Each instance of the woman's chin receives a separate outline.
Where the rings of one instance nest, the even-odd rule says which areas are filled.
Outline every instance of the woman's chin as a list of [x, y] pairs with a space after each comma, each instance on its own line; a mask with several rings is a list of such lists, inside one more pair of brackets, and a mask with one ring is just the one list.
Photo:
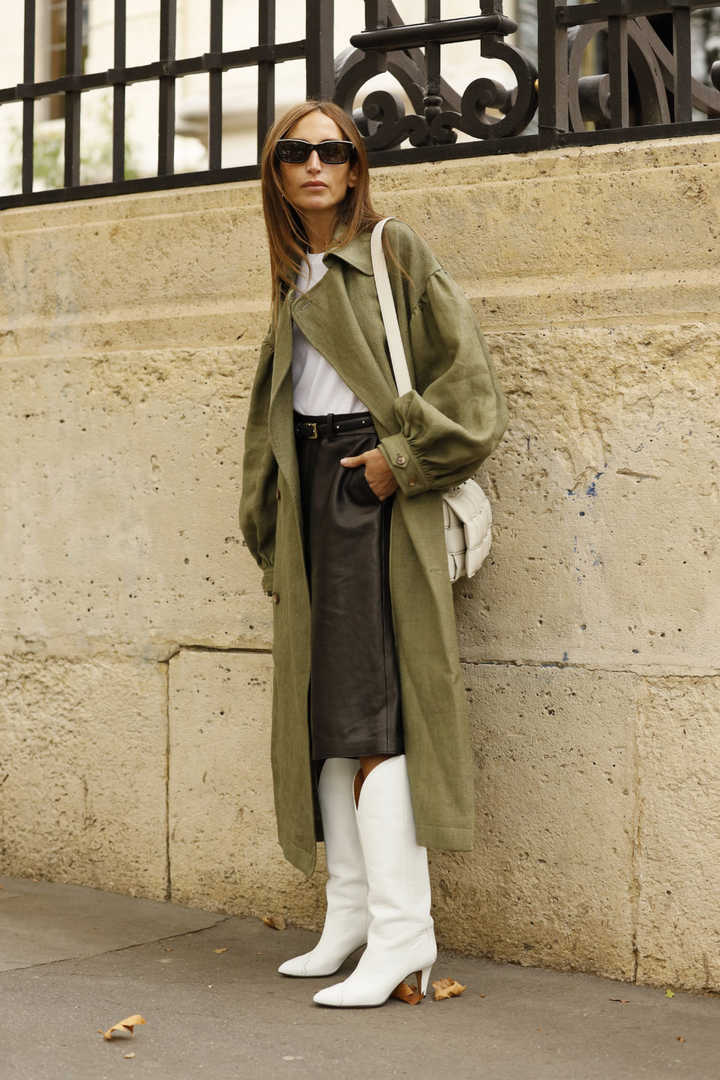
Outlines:
[[316, 191], [303, 191], [294, 204], [301, 210], [315, 209], [331, 209], [335, 204], [326, 189], [319, 189]]

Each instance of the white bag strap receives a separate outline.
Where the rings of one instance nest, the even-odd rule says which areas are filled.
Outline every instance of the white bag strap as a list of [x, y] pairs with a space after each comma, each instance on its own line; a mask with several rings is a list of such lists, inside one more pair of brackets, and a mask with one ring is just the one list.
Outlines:
[[371, 237], [371, 255], [374, 277], [397, 390], [400, 396], [412, 389], [408, 366], [400, 333], [396, 310], [390, 285], [385, 256], [382, 245], [382, 230], [390, 217], [385, 217], [374, 226]]

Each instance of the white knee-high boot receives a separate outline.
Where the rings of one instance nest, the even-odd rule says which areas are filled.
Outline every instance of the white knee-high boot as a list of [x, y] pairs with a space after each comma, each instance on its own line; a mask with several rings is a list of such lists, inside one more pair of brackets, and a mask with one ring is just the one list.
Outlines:
[[278, 969], [281, 974], [304, 977], [330, 975], [336, 971], [351, 952], [366, 942], [368, 922], [366, 871], [358, 832], [354, 796], [354, 780], [358, 765], [357, 760], [346, 758], [327, 758], [323, 765], [318, 783], [318, 793], [326, 852], [328, 879], [326, 887], [327, 907], [323, 931], [317, 945], [309, 952], [284, 962]]
[[373, 768], [362, 785], [357, 810], [357, 819], [368, 879], [370, 922], [367, 947], [353, 973], [344, 981], [319, 991], [312, 999], [319, 1004], [338, 1006], [370, 1006], [384, 1003], [398, 984], [412, 976], [416, 976], [420, 993], [426, 992], [431, 968], [437, 956], [433, 920], [430, 914], [430, 884], [426, 848], [417, 845], [405, 754], [386, 759]]

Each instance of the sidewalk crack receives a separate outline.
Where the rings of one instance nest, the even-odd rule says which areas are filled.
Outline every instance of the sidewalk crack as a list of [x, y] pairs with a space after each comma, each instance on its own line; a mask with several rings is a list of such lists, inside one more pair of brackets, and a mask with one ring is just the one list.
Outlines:
[[65, 963], [78, 962], [146, 946], [152, 944], [173, 940], [177, 938], [194, 935], [216, 927], [236, 917], [232, 915], [227, 915], [219, 918], [214, 922], [198, 928], [180, 931], [176, 933], [112, 948], [103, 949], [95, 953], [68, 956], [56, 959], [23, 965], [0, 971], [0, 979], [4, 976], [12, 974], [16, 972], [52, 966]]

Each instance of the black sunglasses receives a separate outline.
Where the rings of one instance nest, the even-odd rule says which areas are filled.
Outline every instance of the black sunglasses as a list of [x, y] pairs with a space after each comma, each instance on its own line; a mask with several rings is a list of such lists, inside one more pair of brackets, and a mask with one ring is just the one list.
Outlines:
[[286, 163], [304, 163], [309, 157], [313, 150], [317, 150], [320, 161], [326, 164], [340, 164], [348, 162], [352, 157], [355, 151], [353, 143], [348, 140], [327, 140], [316, 144], [300, 139], [287, 138], [278, 140], [275, 151], [279, 160]]

